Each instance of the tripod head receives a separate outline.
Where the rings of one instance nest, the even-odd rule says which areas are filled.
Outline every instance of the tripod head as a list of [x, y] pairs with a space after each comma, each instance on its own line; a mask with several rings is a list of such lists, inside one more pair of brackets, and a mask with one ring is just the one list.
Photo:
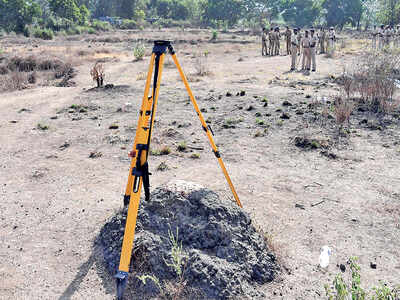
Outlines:
[[160, 55], [166, 53], [168, 48], [168, 50], [172, 56], [175, 52], [171, 43], [171, 41], [165, 40], [155, 40], [154, 43], [153, 51], [156, 55]]

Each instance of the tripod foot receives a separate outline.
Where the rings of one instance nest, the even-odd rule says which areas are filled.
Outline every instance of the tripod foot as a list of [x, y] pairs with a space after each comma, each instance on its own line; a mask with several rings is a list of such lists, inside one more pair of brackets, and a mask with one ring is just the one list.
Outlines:
[[117, 299], [119, 300], [123, 300], [123, 295], [128, 279], [128, 272], [118, 271], [119, 272], [115, 275], [117, 287]]

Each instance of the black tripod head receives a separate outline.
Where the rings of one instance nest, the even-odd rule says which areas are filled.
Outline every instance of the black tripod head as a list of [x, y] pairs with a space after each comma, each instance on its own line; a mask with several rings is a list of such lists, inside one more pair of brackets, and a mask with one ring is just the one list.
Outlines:
[[154, 41], [153, 53], [160, 55], [166, 53], [168, 48], [168, 50], [172, 56], [175, 52], [171, 43], [171, 41], [165, 40], [158, 40]]

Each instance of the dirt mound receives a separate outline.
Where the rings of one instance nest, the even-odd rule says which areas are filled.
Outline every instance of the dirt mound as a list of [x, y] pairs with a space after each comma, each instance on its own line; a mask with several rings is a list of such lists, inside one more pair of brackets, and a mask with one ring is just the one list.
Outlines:
[[[152, 283], [143, 284], [137, 277], [146, 274], [154, 275], [163, 283], [177, 282], [177, 273], [166, 264], [171, 260], [171, 245], [168, 234], [176, 234], [178, 227], [179, 233], [178, 238], [181, 243], [186, 262], [184, 269], [185, 289], [195, 291], [199, 299], [226, 299], [237, 296], [243, 297], [247, 296], [253, 299], [264, 299], [263, 294], [256, 291], [257, 286], [273, 280], [278, 269], [275, 260], [275, 256], [269, 252], [263, 237], [256, 231], [249, 216], [234, 203], [227, 200], [220, 199], [216, 193], [191, 183], [179, 181], [153, 190], [150, 202], [142, 201], [139, 211], [132, 262], [134, 275], [129, 280], [130, 287], [140, 299], [152, 297], [159, 294], [159, 289]], [[97, 242], [102, 248], [109, 272], [114, 275], [118, 267], [121, 246], [126, 217], [126, 209], [116, 214], [102, 229], [98, 238]]]

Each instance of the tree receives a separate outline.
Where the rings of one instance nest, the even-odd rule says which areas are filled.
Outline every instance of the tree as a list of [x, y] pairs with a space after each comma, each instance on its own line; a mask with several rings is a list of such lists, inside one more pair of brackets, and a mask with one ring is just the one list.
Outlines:
[[80, 8], [79, 6], [80, 16], [80, 23], [81, 25], [85, 25], [88, 21], [89, 20], [90, 12], [87, 7], [83, 4], [81, 4]]
[[350, 23], [353, 27], [356, 26], [358, 30], [360, 27], [360, 22], [364, 11], [364, 7], [362, 3], [362, 0], [346, 0], [348, 1], [344, 1], [345, 21]]
[[34, 20], [36, 18], [40, 17], [42, 13], [39, 4], [30, 0], [0, 0], [0, 12], [1, 10], [0, 19], [0, 27], [4, 28], [7, 31], [14, 31], [20, 33], [24, 31], [26, 25], [31, 24]]
[[209, 0], [205, 3], [204, 14], [204, 18], [207, 22], [207, 23], [211, 24], [216, 21], [227, 21], [228, 25], [231, 26], [237, 23], [238, 20], [242, 17], [245, 10], [245, 5], [243, 0]]
[[81, 17], [80, 10], [75, 1], [73, 0], [49, 0], [49, 5], [54, 14], [62, 18], [63, 18], [74, 21], [75, 22], [79, 22], [81, 21]]
[[282, 15], [285, 21], [295, 26], [303, 27], [312, 25], [319, 15], [322, 8], [319, 6], [317, 1], [307, 0], [283, 0], [281, 5]]
[[398, 22], [398, 21], [400, 14], [400, 4], [398, 0], [380, 0], [379, 3], [379, 12], [378, 17], [381, 22], [385, 24], [388, 24], [393, 25]]

